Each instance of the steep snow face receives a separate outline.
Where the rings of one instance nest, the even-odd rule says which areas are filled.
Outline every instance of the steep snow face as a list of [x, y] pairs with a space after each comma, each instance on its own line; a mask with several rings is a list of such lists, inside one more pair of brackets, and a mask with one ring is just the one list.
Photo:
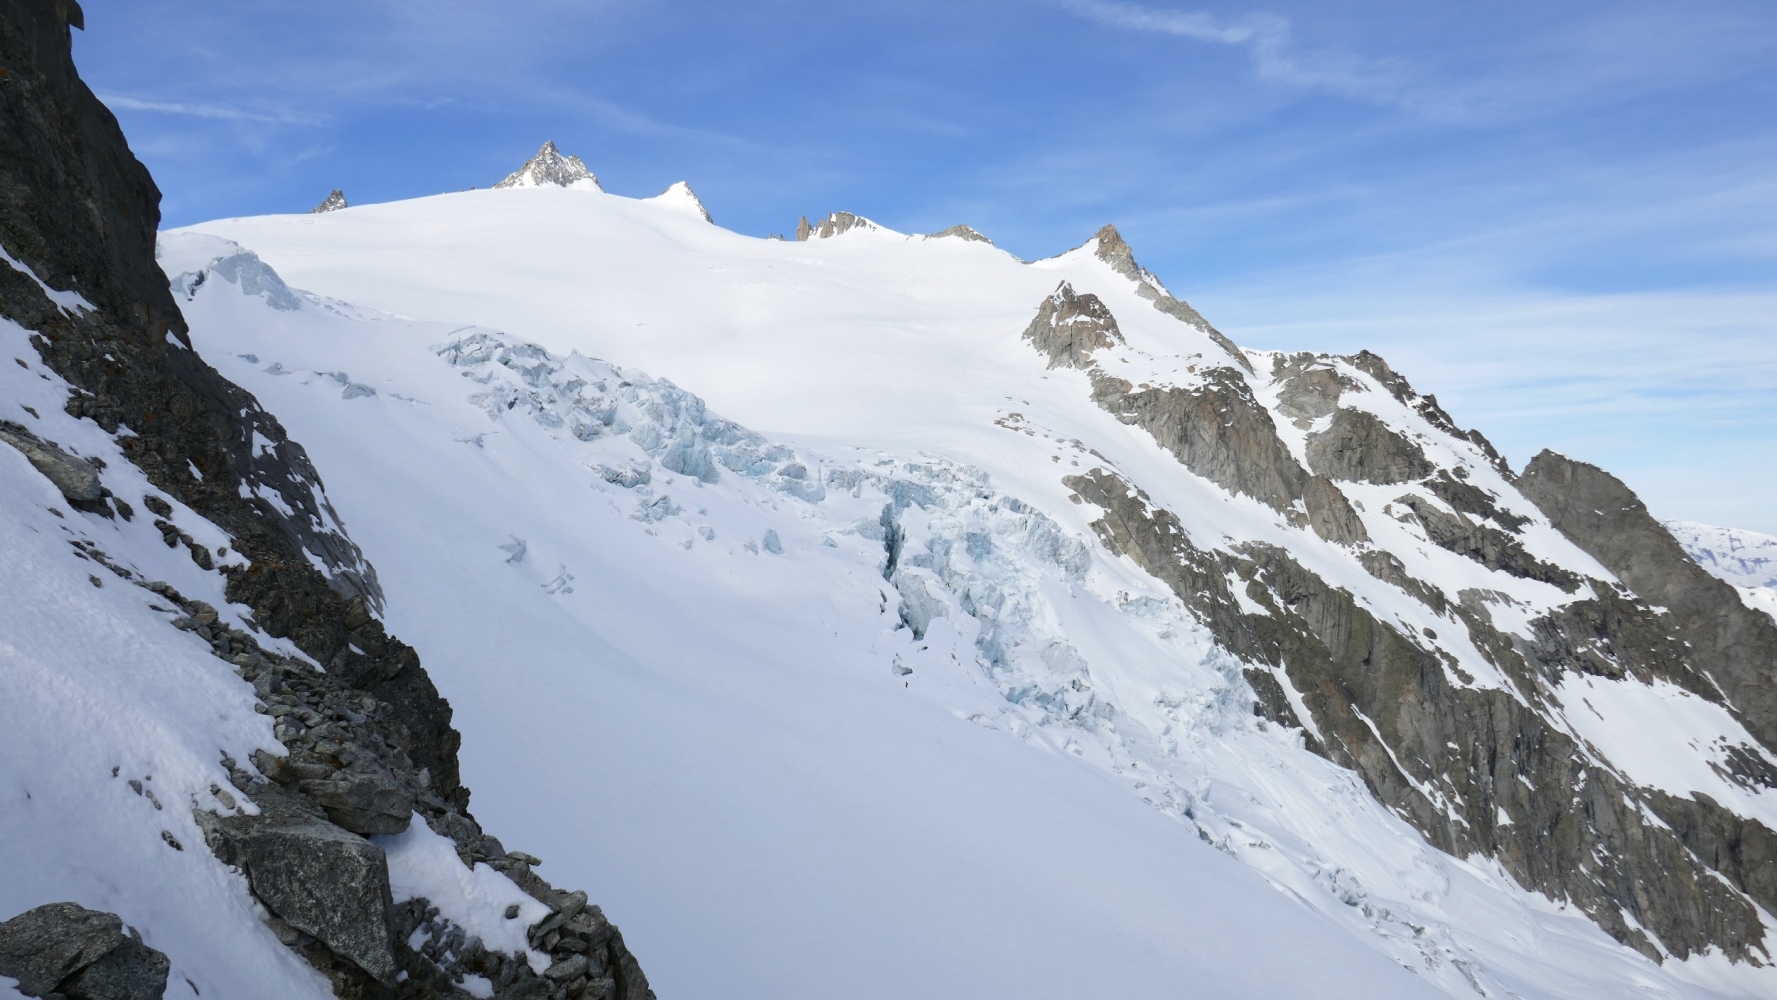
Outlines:
[[516, 171], [494, 185], [495, 189], [546, 187], [579, 188], [601, 190], [596, 177], [577, 156], [563, 156], [552, 141], [546, 141], [535, 155]]
[[701, 219], [705, 222], [713, 222], [712, 218], [706, 207], [686, 182], [681, 181], [673, 184], [665, 192], [647, 201], [666, 207], [676, 209]]
[[1777, 537], [1738, 529], [1724, 528], [1683, 521], [1668, 521], [1666, 526], [1696, 561], [1713, 575], [1736, 587], [1748, 606], [1767, 612], [1777, 619]]
[[[108, 519], [75, 510], [14, 448], [0, 444], [0, 592], [0, 811], [0, 840], [11, 859], [0, 885], [0, 915], [66, 899], [117, 914], [172, 961], [167, 997], [281, 996], [322, 999], [332, 995], [326, 981], [272, 935], [241, 874], [226, 867], [206, 850], [194, 809], [231, 813], [253, 806], [235, 798], [221, 756], [243, 761], [258, 748], [278, 753], [269, 717], [254, 714], [254, 693], [195, 634], [168, 626], [180, 613], [107, 568], [114, 565], [214, 605], [224, 620], [240, 628], [244, 609], [225, 602], [221, 573], [199, 569], [183, 548], [168, 548], [142, 497], [168, 503], [170, 522], [211, 550], [227, 544], [226, 535], [156, 489], [97, 426], [64, 413], [70, 387], [37, 363], [27, 330], [0, 319], [0, 394], [22, 426], [74, 455], [104, 461], [104, 484], [136, 508], [134, 520]], [[19, 996], [1, 979], [0, 996]]]
[[[1273, 587], [1241, 576], [1245, 554], [1278, 549], [1438, 659], [1450, 687], [1537, 707], [1603, 771], [1679, 793], [1717, 789], [1708, 766], [1652, 774], [1609, 756], [1666, 689], [1634, 677], [1613, 698], [1526, 688], [1478, 639], [1532, 640], [1539, 621], [1614, 588], [1611, 574], [1553, 530], [1485, 447], [1371, 361], [1240, 352], [1135, 265], [1113, 232], [1054, 259], [1025, 264], [978, 240], [910, 238], [870, 225], [795, 244], [730, 234], [667, 204], [543, 188], [458, 194], [319, 217], [229, 220], [166, 236], [162, 256], [205, 357], [266, 402], [310, 449], [385, 582], [390, 629], [415, 645], [456, 707], [478, 813], [545, 846], [571, 828], [596, 835], [549, 848], [550, 862], [608, 902], [663, 995], [1175, 995], [1182, 981], [1217, 995], [1720, 995], [1767, 994], [1772, 972], [1707, 954], [1659, 965], [1613, 942], [1580, 912], [1519, 888], [1491, 861], [1440, 854], [1348, 771], [1305, 749], [1337, 738], [1281, 669], [1232, 655], [1198, 610], [1095, 531], [1105, 512], [1068, 481], [1099, 469], [1138, 486], [1196, 547], [1225, 562], [1227, 605], [1255, 620], [1292, 613]], [[1083, 366], [1055, 367], [1022, 334], [1062, 283], [1114, 315], [1118, 336], [1094, 343]], [[1174, 432], [1166, 414], [1194, 406], [1273, 430], [1262, 464]], [[1671, 722], [1674, 745], [1759, 749], [1731, 717], [1699, 708]], [[242, 245], [313, 293], [272, 292], [200, 276], [241, 268]], [[1394, 761], [1451, 825], [1482, 825], [1443, 778]], [[1252, 677], [1270, 678], [1303, 730], [1254, 717]], [[1477, 623], [1413, 596], [1416, 581], [1433, 581]], [[1529, 824], [1514, 793], [1485, 824]], [[1589, 698], [1602, 729], [1569, 719]]]

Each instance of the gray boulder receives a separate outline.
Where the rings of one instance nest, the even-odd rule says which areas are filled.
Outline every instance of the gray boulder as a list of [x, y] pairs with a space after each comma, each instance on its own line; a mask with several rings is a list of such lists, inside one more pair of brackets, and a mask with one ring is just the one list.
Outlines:
[[304, 781], [299, 784], [299, 790], [312, 801], [323, 808], [332, 822], [349, 831], [367, 836], [403, 833], [410, 824], [415, 802], [393, 775], [379, 768], [360, 765], [335, 772], [327, 778]]
[[21, 452], [30, 464], [43, 475], [71, 502], [77, 504], [97, 504], [103, 496], [98, 470], [88, 462], [67, 454], [51, 443], [43, 441], [20, 425], [9, 422], [0, 422], [0, 438]]
[[[268, 909], [293, 927], [321, 941], [338, 956], [353, 963], [380, 982], [392, 985], [396, 974], [393, 905], [385, 854], [378, 845], [323, 820], [280, 810], [278, 815], [221, 818], [200, 813], [213, 850], [226, 862], [244, 869], [252, 892]], [[272, 796], [260, 795], [262, 807]]]
[[126, 933], [120, 918], [114, 914], [90, 910], [69, 901], [43, 905], [0, 924], [0, 973], [18, 980], [18, 991], [33, 997], [65, 996], [73, 1000], [159, 1000], [164, 994], [170, 965], [165, 955], [143, 944], [133, 932]]

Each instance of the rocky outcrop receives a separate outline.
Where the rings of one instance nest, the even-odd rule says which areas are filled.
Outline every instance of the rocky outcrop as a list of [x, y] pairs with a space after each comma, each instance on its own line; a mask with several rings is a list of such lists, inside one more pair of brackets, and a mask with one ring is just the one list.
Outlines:
[[[1348, 592], [1325, 582], [1279, 548], [1248, 543], [1228, 552], [1197, 549], [1177, 519], [1113, 473], [1099, 469], [1064, 481], [1085, 501], [1103, 510], [1093, 527], [1110, 551], [1130, 556], [1196, 612], [1226, 648], [1245, 661], [1263, 715], [1304, 730], [1309, 748], [1358, 773], [1378, 799], [1415, 825], [1432, 844], [1459, 857], [1479, 852], [1498, 860], [1522, 885], [1578, 905], [1616, 938], [1658, 959], [1667, 953], [1684, 957], [1715, 946], [1741, 961], [1766, 957], [1763, 929], [1754, 906], [1697, 860], [1690, 846], [1673, 830], [1644, 821], [1644, 793], [1589, 763], [1573, 739], [1534, 709], [1535, 701], [1504, 690], [1455, 683], [1451, 664], [1393, 623], [1379, 619]], [[1662, 675], [1681, 672], [1682, 649], [1596, 615], [1591, 636], [1574, 622], [1550, 623], [1547, 632], [1561, 639], [1543, 647], [1495, 633], [1483, 613], [1447, 603], [1522, 692], [1536, 693], [1536, 679], [1580, 668], [1579, 656], [1603, 657], [1603, 669]], [[1293, 687], [1310, 717], [1298, 717], [1282, 685]], [[1436, 589], [1419, 583], [1430, 600]]]
[[1306, 446], [1308, 467], [1317, 473], [1339, 480], [1376, 483], [1401, 483], [1421, 479], [1431, 474], [1433, 468], [1419, 445], [1390, 429], [1373, 414], [1360, 410], [1342, 408], [1333, 411], [1328, 429], [1308, 435]]
[[[464, 864], [499, 861], [518, 873], [512, 880], [560, 916], [574, 901], [510, 861], [468, 812], [469, 792], [460, 782], [451, 712], [410, 648], [388, 633], [376, 616], [382, 598], [374, 573], [346, 533], [304, 451], [251, 395], [224, 379], [190, 350], [182, 318], [153, 254], [159, 195], [110, 114], [73, 72], [69, 33], [80, 12], [70, 0], [20, 0], [0, 10], [0, 47], [9, 62], [0, 95], [0, 243], [17, 266], [0, 266], [0, 314], [29, 329], [44, 363], [74, 387], [66, 410], [107, 430], [153, 485], [223, 531], [240, 557], [224, 569], [228, 601], [251, 608], [250, 632], [226, 626], [213, 608], [133, 575], [90, 544], [81, 553], [183, 610], [175, 626], [195, 634], [252, 685], [288, 754], [229, 764], [234, 782], [261, 810], [201, 819], [219, 856], [240, 866], [250, 889], [274, 915], [273, 930], [326, 974], [341, 997], [426, 997], [461, 995], [437, 960], [457, 962], [475, 950], [457, 934], [452, 949], [410, 947], [415, 904], [393, 907], [380, 849], [365, 836], [402, 830], [415, 814], [454, 843]], [[541, 978], [512, 957], [487, 956], [481, 967], [512, 996], [648, 998], [653, 994], [621, 939], [601, 916], [582, 934], [539, 935], [566, 960], [603, 941], [600, 963], [573, 977]], [[68, 496], [91, 496], [95, 469], [104, 511], [128, 519], [134, 508], [106, 491], [101, 470], [9, 426], [6, 438]], [[154, 495], [141, 498], [169, 546], [185, 546], [199, 567], [212, 568], [211, 553], [177, 525], [172, 505]], [[266, 651], [259, 635], [290, 640], [302, 658]], [[114, 969], [95, 966], [88, 984], [113, 981]], [[73, 307], [53, 288], [77, 293], [84, 306]]]
[[602, 190], [596, 177], [577, 156], [564, 156], [550, 139], [544, 142], [535, 155], [516, 171], [494, 184], [493, 188], [514, 188], [556, 186], [563, 187], [582, 185]]
[[1239, 372], [1226, 366], [1208, 369], [1192, 387], [1139, 385], [1106, 373], [1093, 359], [1093, 352], [1123, 344], [1123, 338], [1113, 314], [1095, 294], [1079, 294], [1065, 281], [1041, 305], [1022, 337], [1049, 359], [1049, 367], [1084, 368], [1091, 381], [1093, 401], [1122, 422], [1141, 427], [1191, 471], [1233, 493], [1249, 496], [1281, 513], [1291, 524], [1309, 527], [1322, 537], [1346, 546], [1367, 540], [1367, 531], [1349, 501], [1330, 479], [1305, 471], [1278, 436], [1275, 423]]
[[826, 239], [856, 229], [876, 229], [875, 224], [866, 218], [847, 212], [835, 212], [830, 214], [817, 225], [811, 225], [805, 215], [799, 219], [796, 236], [797, 241], [807, 241], [815, 238]]
[[1219, 345], [1243, 368], [1252, 371], [1251, 363], [1233, 341], [1210, 324], [1189, 304], [1175, 298], [1164, 288], [1157, 277], [1136, 262], [1131, 249], [1113, 224], [1106, 224], [1093, 238], [1096, 256], [1110, 265], [1115, 272], [1135, 282], [1137, 295], [1152, 303], [1159, 311], [1200, 329]]
[[26, 996], [75, 1000], [161, 1000], [167, 984], [170, 963], [164, 954], [144, 944], [134, 929], [127, 930], [116, 914], [90, 910], [68, 901], [40, 906], [0, 923], [0, 974], [17, 980], [17, 989]]
[[1662, 608], [1674, 634], [1692, 647], [1694, 662], [1717, 683], [1748, 730], [1768, 749], [1777, 749], [1777, 622], [1741, 602], [1735, 590], [1700, 567], [1627, 486], [1604, 470], [1545, 450], [1529, 462], [1519, 479], [1520, 488], [1564, 535], [1599, 561], [1649, 606]]
[[1278, 387], [1277, 412], [1287, 417], [1300, 429], [1307, 430], [1314, 420], [1334, 414], [1344, 393], [1365, 391], [1365, 387], [1357, 380], [1339, 371], [1331, 357], [1305, 352], [1292, 355], [1276, 355], [1270, 375]]
[[309, 212], [309, 214], [318, 214], [341, 210], [349, 207], [346, 197], [341, 189], [334, 189], [327, 197]]
[[1395, 372], [1381, 357], [1368, 351], [1360, 352], [1342, 359], [1375, 379], [1398, 401], [1412, 409], [1434, 427], [1459, 440], [1470, 442], [1477, 446], [1500, 472], [1510, 480], [1512, 472], [1505, 460], [1479, 430], [1462, 430], [1441, 407], [1433, 395], [1422, 396], [1415, 391], [1404, 377]]
[[1093, 400], [1123, 422], [1144, 428], [1187, 469], [1231, 492], [1249, 496], [1282, 512], [1301, 496], [1308, 475], [1279, 438], [1269, 412], [1255, 398], [1248, 383], [1230, 368], [1209, 369], [1197, 387], [1139, 387], [1099, 371], [1093, 381]]
[[1094, 350], [1113, 347], [1123, 342], [1123, 337], [1110, 311], [1096, 295], [1076, 294], [1071, 284], [1064, 280], [1057, 289], [1039, 308], [1037, 315], [1023, 333], [1023, 337], [1049, 359], [1049, 367], [1085, 368], [1091, 366], [1091, 355]]
[[1453, 514], [1418, 496], [1407, 493], [1393, 502], [1410, 512], [1410, 516], [1420, 524], [1429, 540], [1440, 547], [1470, 559], [1488, 568], [1522, 578], [1550, 583], [1569, 593], [1577, 592], [1582, 582], [1576, 574], [1532, 557], [1517, 537], [1508, 532], [1484, 523], [1478, 523], [1460, 511]]

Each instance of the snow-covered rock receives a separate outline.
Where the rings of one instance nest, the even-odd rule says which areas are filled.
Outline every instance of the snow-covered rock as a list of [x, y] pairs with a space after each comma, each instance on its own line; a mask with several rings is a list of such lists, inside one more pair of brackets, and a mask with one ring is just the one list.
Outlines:
[[543, 143], [538, 152], [517, 170], [495, 184], [493, 188], [529, 188], [551, 186], [569, 188], [588, 188], [601, 191], [597, 178], [576, 155], [563, 156], [551, 140]]
[[309, 214], [319, 214], [341, 210], [349, 207], [346, 197], [341, 189], [334, 189], [328, 196], [309, 212]]
[[708, 210], [686, 182], [681, 181], [675, 183], [660, 194], [648, 200], [686, 213], [707, 222], [714, 222]]

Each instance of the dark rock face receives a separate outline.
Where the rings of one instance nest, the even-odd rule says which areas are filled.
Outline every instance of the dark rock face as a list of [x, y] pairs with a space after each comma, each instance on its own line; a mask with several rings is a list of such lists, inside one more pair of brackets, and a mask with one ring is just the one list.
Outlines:
[[116, 914], [90, 910], [65, 901], [37, 907], [0, 924], [0, 974], [18, 980], [18, 991], [33, 997], [67, 997], [73, 1000], [161, 1000], [167, 983], [169, 963], [165, 955], [143, 944], [133, 931], [127, 932]]
[[1766, 748], [1777, 749], [1777, 621], [1744, 605], [1730, 586], [1701, 568], [1623, 483], [1597, 467], [1544, 450], [1527, 465], [1519, 481], [1520, 488], [1564, 535], [1603, 564], [1648, 605], [1664, 608], [1677, 635], [1695, 649], [1695, 661], [1721, 686], [1738, 718]]
[[1172, 387], [1140, 389], [1123, 380], [1099, 372], [1094, 378], [1093, 401], [1125, 423], [1140, 426], [1189, 470], [1230, 491], [1251, 497], [1282, 512], [1301, 495], [1308, 476], [1278, 436], [1269, 412], [1255, 399], [1246, 381], [1228, 368], [1211, 369], [1200, 386], [1188, 389]]
[[1361, 410], [1339, 409], [1332, 413], [1332, 423], [1326, 430], [1308, 435], [1306, 452], [1309, 468], [1318, 473], [1339, 480], [1378, 483], [1401, 483], [1421, 479], [1431, 474], [1433, 468], [1420, 446], [1391, 430], [1374, 415]]
[[[651, 999], [646, 979], [617, 932], [578, 896], [585, 925], [562, 923], [537, 944], [560, 960], [599, 947], [586, 975], [562, 984], [544, 980], [513, 956], [490, 955], [454, 927], [448, 948], [434, 939], [418, 952], [406, 945], [426, 910], [423, 900], [392, 907], [383, 853], [362, 835], [404, 830], [415, 813], [454, 843], [464, 864], [508, 860], [468, 811], [469, 792], [460, 783], [451, 713], [410, 647], [389, 635], [375, 615], [382, 602], [375, 575], [341, 525], [307, 456], [251, 395], [224, 379], [189, 349], [184, 323], [153, 257], [159, 195], [110, 115], [74, 73], [68, 30], [80, 20], [72, 0], [19, 0], [0, 8], [0, 48], [9, 62], [0, 95], [0, 243], [37, 278], [0, 265], [0, 314], [28, 328], [45, 363], [75, 388], [66, 409], [110, 432], [153, 485], [222, 529], [248, 565], [227, 570], [227, 599], [252, 608], [251, 633], [226, 626], [213, 608], [113, 564], [93, 546], [82, 554], [184, 610], [173, 624], [201, 638], [256, 691], [288, 755], [258, 755], [259, 775], [229, 760], [235, 786], [262, 808], [259, 816], [199, 816], [218, 855], [243, 869], [249, 887], [274, 914], [273, 931], [327, 976], [344, 998], [457, 996], [451, 971], [478, 971], [507, 989], [549, 997]], [[78, 945], [47, 973], [67, 996], [139, 996], [118, 991], [144, 960], [133, 947], [84, 945], [78, 933], [57, 933]], [[6, 438], [67, 495], [89, 496], [94, 480], [77, 460], [9, 427]], [[184, 544], [200, 567], [211, 568], [211, 555], [175, 523], [172, 505], [153, 495], [142, 499], [170, 547]], [[517, 864], [513, 881], [559, 916], [571, 898]], [[261, 648], [260, 633], [288, 639], [326, 671]], [[132, 507], [107, 491], [100, 468], [94, 512], [132, 517]], [[83, 295], [93, 309], [63, 309], [38, 283]], [[64, 983], [68, 973], [88, 968], [79, 984]]]
[[1528, 554], [1516, 537], [1509, 532], [1473, 520], [1460, 511], [1452, 515], [1417, 495], [1408, 494], [1394, 501], [1408, 509], [1425, 530], [1428, 538], [1440, 547], [1471, 559], [1490, 569], [1505, 572], [1518, 577], [1550, 583], [1570, 593], [1577, 591], [1581, 582], [1578, 576], [1568, 571], [1541, 561]]
[[1048, 367], [1086, 368], [1091, 365], [1091, 354], [1096, 349], [1113, 347], [1124, 341], [1114, 318], [1099, 298], [1091, 294], [1077, 295], [1070, 283], [1063, 281], [1054, 293], [1042, 303], [1036, 316], [1022, 336], [1050, 359]]
[[1497, 469], [1510, 480], [1512, 471], [1490, 442], [1477, 430], [1462, 430], [1431, 395], [1421, 396], [1413, 389], [1406, 379], [1397, 373], [1380, 357], [1368, 351], [1361, 351], [1346, 360], [1378, 381], [1401, 403], [1410, 407], [1434, 426], [1455, 438], [1468, 441], [1479, 447]]

